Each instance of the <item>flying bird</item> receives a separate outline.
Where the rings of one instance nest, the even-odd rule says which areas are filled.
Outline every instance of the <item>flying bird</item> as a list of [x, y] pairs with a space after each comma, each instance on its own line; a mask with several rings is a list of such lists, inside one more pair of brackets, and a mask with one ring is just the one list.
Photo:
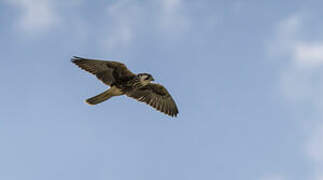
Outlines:
[[144, 102], [157, 110], [166, 114], [173, 117], [176, 117], [178, 113], [178, 109], [175, 102], [169, 93], [166, 88], [159, 84], [153, 83], [154, 79], [151, 74], [145, 73], [141, 73], [135, 74], [130, 71], [124, 64], [116, 61], [109, 61], [93, 59], [89, 59], [75, 56], [71, 60], [72, 62], [82, 69], [93, 74], [106, 85], [110, 86], [110, 88], [102, 93], [88, 99], [86, 99], [86, 102], [91, 105], [95, 105], [107, 100], [112, 97], [117, 96], [125, 95], [129, 97], [133, 98], [139, 101]]

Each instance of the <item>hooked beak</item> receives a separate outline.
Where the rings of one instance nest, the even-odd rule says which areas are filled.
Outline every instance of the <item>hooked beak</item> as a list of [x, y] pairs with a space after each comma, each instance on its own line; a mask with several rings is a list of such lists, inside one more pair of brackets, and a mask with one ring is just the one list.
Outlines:
[[152, 77], [151, 81], [155, 81], [156, 80]]

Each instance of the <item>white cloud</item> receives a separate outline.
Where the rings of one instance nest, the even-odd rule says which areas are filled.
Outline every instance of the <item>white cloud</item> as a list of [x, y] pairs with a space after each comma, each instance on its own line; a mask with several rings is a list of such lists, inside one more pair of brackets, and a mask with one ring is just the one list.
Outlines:
[[181, 0], [164, 0], [159, 2], [161, 2], [161, 14], [159, 15], [160, 19], [160, 27], [165, 31], [179, 32], [184, 31], [189, 28], [189, 21], [187, 17], [184, 12], [184, 6]]
[[318, 66], [322, 65], [323, 63], [323, 42], [319, 42], [321, 43], [312, 43], [308, 44], [304, 43], [301, 43], [295, 46], [294, 55], [293, 53], [295, 59], [298, 63], [299, 65]]
[[57, 15], [54, 11], [53, 8], [53, 4], [51, 0], [7, 0], [7, 2], [13, 5], [18, 7], [21, 11], [21, 16], [18, 24], [22, 29], [31, 32], [37, 31], [35, 32], [46, 30], [53, 26], [59, 22], [59, 19]]
[[299, 33], [301, 25], [301, 19], [298, 15], [293, 15], [289, 17], [280, 21], [277, 26], [275, 30], [275, 34], [272, 41], [270, 41], [269, 46], [269, 50], [271, 54], [280, 56], [283, 55], [287, 55], [287, 56], [291, 55], [293, 50], [295, 49], [295, 45], [297, 44], [297, 37]]
[[323, 124], [319, 126], [314, 130], [314, 131], [310, 139], [308, 146], [308, 152], [311, 157], [317, 162], [322, 162], [323, 164]]
[[299, 15], [294, 15], [282, 20], [277, 27], [275, 37], [273, 42], [271, 42], [271, 50], [273, 54], [280, 55], [285, 55], [290, 57], [288, 58], [292, 61], [291, 63], [299, 66], [300, 68], [305, 67], [305, 68], [310, 67], [317, 67], [323, 64], [323, 41], [319, 41], [315, 42], [302, 40], [301, 33], [304, 27], [303, 18]]
[[281, 75], [281, 83], [282, 91], [286, 97], [294, 102], [301, 102], [314, 103], [314, 99], [320, 98], [319, 84], [323, 84], [323, 80], [318, 82], [316, 76], [319, 76], [321, 72], [317, 70], [323, 63], [323, 41], [309, 41], [303, 40], [304, 28], [304, 18], [299, 15], [294, 15], [282, 20], [277, 26], [275, 35], [269, 46], [270, 51], [275, 57], [279, 57], [285, 61], [286, 61], [287, 67], [283, 71]]
[[302, 18], [298, 15], [294, 15], [296, 14], [289, 16], [288, 18], [284, 19], [279, 23], [278, 27], [278, 31], [279, 35], [284, 35], [290, 37], [294, 35], [297, 35], [295, 34], [300, 32], [299, 31], [301, 24]]
[[106, 28], [106, 34], [108, 35], [103, 44], [108, 49], [113, 49], [120, 48], [128, 46], [133, 42], [136, 37], [136, 33], [147, 27], [154, 30], [157, 30], [156, 33], [164, 33], [170, 36], [173, 34], [179, 35], [186, 31], [189, 27], [188, 15], [184, 15], [185, 7], [181, 0], [148, 1], [144, 4], [137, 1], [124, 0], [120, 0], [108, 6], [107, 11], [108, 25]]
[[323, 100], [323, 78], [318, 78], [323, 76], [322, 66], [323, 64], [323, 40], [316, 39], [315, 41], [307, 40], [306, 35], [306, 28], [309, 27], [305, 25], [304, 17], [297, 15], [298, 16], [293, 15], [281, 21], [277, 27], [274, 39], [270, 44], [270, 50], [274, 55], [274, 57], [279, 57], [280, 60], [287, 60], [285, 64], [287, 66], [282, 70], [280, 86], [283, 94], [293, 105], [298, 104], [302, 107], [309, 107], [311, 116], [303, 120], [304, 125], [308, 127], [309, 136], [308, 141], [304, 143], [306, 155], [313, 163], [315, 165], [313, 171], [315, 180], [323, 180]]
[[109, 49], [122, 47], [126, 46], [132, 41], [134, 34], [135, 28], [135, 24], [138, 23], [138, 18], [136, 17], [141, 15], [141, 10], [139, 6], [133, 1], [124, 0], [120, 0], [108, 7], [107, 12], [110, 20], [109, 25], [109, 27], [107, 27], [107, 31], [108, 37], [104, 42], [105, 46]]
[[307, 147], [307, 151], [309, 156], [313, 161], [315, 166], [316, 172], [315, 176], [314, 174], [316, 180], [323, 180], [323, 123], [322, 123], [315, 128], [314, 128], [313, 132], [310, 137]]

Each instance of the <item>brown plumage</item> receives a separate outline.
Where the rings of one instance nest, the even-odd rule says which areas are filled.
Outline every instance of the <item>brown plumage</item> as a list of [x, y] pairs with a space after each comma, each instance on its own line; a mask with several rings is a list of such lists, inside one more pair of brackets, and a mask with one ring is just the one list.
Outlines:
[[166, 114], [173, 117], [178, 115], [178, 109], [175, 102], [169, 93], [166, 88], [159, 84], [150, 82], [154, 80], [151, 75], [146, 73], [134, 74], [122, 63], [114, 61], [107, 61], [83, 58], [74, 56], [71, 61], [82, 69], [87, 71], [93, 74], [100, 80], [111, 88], [104, 92], [98, 95], [93, 97], [86, 100], [87, 103], [93, 105], [100, 103], [114, 96], [126, 95], [135, 99], [139, 101], [144, 102], [157, 110]]

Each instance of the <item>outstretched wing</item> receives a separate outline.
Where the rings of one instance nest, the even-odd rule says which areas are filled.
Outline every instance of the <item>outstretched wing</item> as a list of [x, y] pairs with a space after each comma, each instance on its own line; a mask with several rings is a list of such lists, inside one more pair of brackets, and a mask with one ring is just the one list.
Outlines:
[[124, 79], [128, 79], [136, 75], [133, 73], [122, 63], [114, 61], [107, 61], [83, 58], [75, 56], [71, 59], [74, 64], [75, 64], [80, 67], [80, 68], [93, 74], [104, 83], [110, 86], [114, 83], [120, 81]]
[[149, 83], [149, 84], [141, 88], [126, 93], [126, 95], [135, 99], [139, 101], [144, 102], [157, 110], [173, 117], [174, 116], [176, 117], [178, 113], [178, 109], [175, 102], [171, 96], [168, 92], [166, 88], [159, 84]]

